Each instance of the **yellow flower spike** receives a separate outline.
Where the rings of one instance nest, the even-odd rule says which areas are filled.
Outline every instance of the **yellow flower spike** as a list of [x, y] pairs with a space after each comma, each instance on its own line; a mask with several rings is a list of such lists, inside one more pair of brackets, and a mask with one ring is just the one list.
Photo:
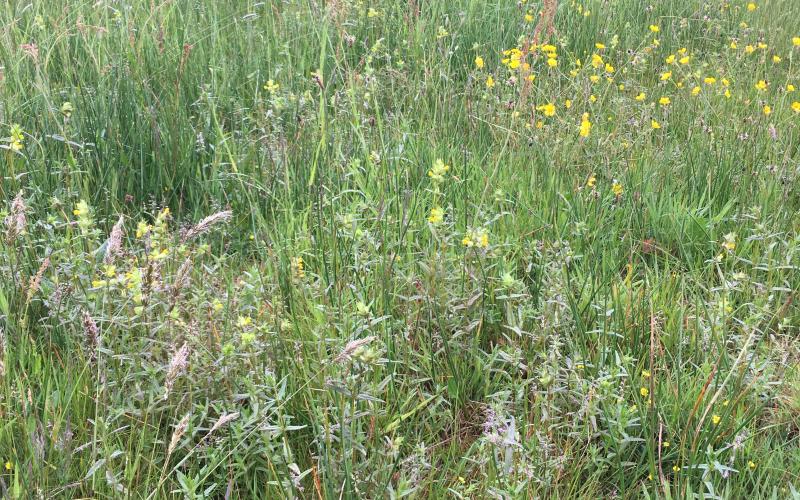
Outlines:
[[428, 220], [431, 224], [436, 225], [443, 222], [444, 210], [438, 206], [431, 209], [430, 214]]
[[589, 120], [589, 113], [583, 113], [580, 127], [580, 131], [579, 133], [581, 137], [588, 137], [592, 128], [592, 124]]

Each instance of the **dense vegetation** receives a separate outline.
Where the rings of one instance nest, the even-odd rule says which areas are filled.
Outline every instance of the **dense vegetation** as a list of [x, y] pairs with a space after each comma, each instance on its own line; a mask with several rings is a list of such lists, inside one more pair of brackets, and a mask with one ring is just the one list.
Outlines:
[[499, 0], [95, 1], [6, 1], [0, 8], [0, 459], [0, 495], [12, 498], [610, 498], [797, 498], [800, 485], [800, 313], [796, 293], [800, 285], [800, 89], [800, 3], [793, 0], [680, 0], [511, 1]]

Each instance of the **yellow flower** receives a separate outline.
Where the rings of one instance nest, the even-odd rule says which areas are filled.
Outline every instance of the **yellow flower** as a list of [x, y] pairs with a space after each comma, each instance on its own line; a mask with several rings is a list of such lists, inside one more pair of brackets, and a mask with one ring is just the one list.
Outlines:
[[598, 75], [591, 75], [589, 78], [592, 83], [596, 83], [600, 81], [600, 76]]
[[613, 193], [617, 198], [621, 197], [624, 192], [624, 188], [623, 188], [622, 184], [615, 180], [612, 184], [612, 188], [611, 188]]
[[556, 58], [550, 57], [547, 59], [547, 63], [552, 69], [552, 67], [556, 67], [558, 63]]
[[531, 23], [534, 19], [534, 16], [528, 13], [529, 14], [526, 14], [524, 18], [527, 23]]
[[735, 49], [738, 47], [736, 42], [735, 41], [731, 41], [730, 46], [729, 44], [730, 49], [736, 50]]
[[583, 113], [580, 128], [580, 133], [579, 131], [581, 137], [588, 137], [591, 130], [592, 124], [589, 120], [589, 113]]
[[717, 82], [715, 77], [705, 77], [703, 82], [709, 85], [712, 85]]
[[650, 31], [654, 33], [658, 33], [660, 31], [660, 27], [657, 25], [650, 25], [649, 27]]
[[751, 2], [747, 4], [747, 10], [750, 12], [755, 11], [757, 8], [756, 4]]
[[701, 87], [700, 86], [696, 86], [692, 89], [691, 93], [693, 96], [697, 96], [701, 91]]
[[796, 36], [792, 38], [792, 42], [793, 46], [800, 46], [800, 37]]
[[772, 59], [773, 63], [780, 63], [782, 59], [781, 58], [781, 57], [777, 55], [773, 55]]
[[671, 102], [670, 98], [666, 96], [662, 96], [659, 100], [659, 104], [663, 105], [661, 106], [666, 106], [670, 104]]
[[651, 374], [651, 373], [649, 370], [643, 369], [641, 373], [643, 378], [650, 378]]
[[654, 119], [652, 119], [651, 122], [651, 128], [654, 129], [660, 129], [661, 127], [661, 125]]
[[665, 59], [665, 63], [668, 64], [673, 64], [675, 61], [676, 57], [673, 53], [666, 58]]
[[10, 146], [13, 151], [21, 151], [23, 147], [24, 139], [24, 133], [22, 127], [18, 124], [11, 124], [10, 131]]
[[736, 248], [736, 233], [727, 233], [724, 237], [724, 241], [721, 246], [729, 251], [734, 251]]
[[467, 232], [462, 240], [462, 244], [466, 247], [470, 248], [474, 247], [479, 248], [487, 248], [489, 243], [488, 234], [485, 229], [481, 228], [476, 229], [471, 229]]
[[796, 101], [794, 101], [791, 105], [792, 110], [796, 113], [800, 113], [800, 102]]
[[596, 48], [600, 50], [605, 49], [606, 47], [603, 43], [599, 42], [596, 42], [595, 45]]
[[679, 472], [680, 469], [679, 466], [675, 465], [672, 468], [673, 472]]
[[60, 109], [60, 111], [65, 118], [70, 118], [71, 115], [73, 111], [73, 107], [70, 101], [65, 101], [62, 105]]
[[672, 77], [672, 72], [670, 71], [666, 71], [660, 75], [660, 79], [663, 81], [668, 80]]
[[437, 206], [431, 209], [430, 214], [428, 218], [428, 222], [432, 224], [436, 225], [442, 222], [443, 220], [444, 213], [443, 209]]
[[556, 109], [554, 105], [550, 103], [544, 105], [536, 106], [536, 110], [543, 112], [544, 116], [550, 117], [554, 116], [556, 112]]
[[572, 105], [572, 101], [570, 99], [566, 99], [564, 105], [566, 109], [570, 109]]
[[490, 75], [489, 75], [486, 80], [486, 87], [488, 88], [492, 88], [495, 86], [495, 82], [493, 77]]
[[757, 464], [756, 463], [752, 461], [748, 461], [748, 466], [750, 470], [754, 470], [757, 466]]
[[292, 258], [290, 264], [293, 274], [297, 278], [305, 278], [305, 264], [303, 259], [300, 255]]
[[593, 54], [592, 57], [591, 65], [596, 69], [601, 67], [604, 66], [604, 62], [601, 56], [597, 54]]
[[238, 326], [242, 328], [249, 326], [252, 324], [252, 318], [249, 316], [239, 316], [237, 320], [237, 326]]
[[275, 82], [271, 79], [269, 79], [263, 86], [264, 90], [265, 90], [271, 94], [273, 94], [279, 90], [280, 86], [279, 84]]
[[597, 101], [597, 97], [593, 94], [591, 94], [589, 98], [589, 100], [592, 104], [593, 103]]
[[481, 56], [477, 56], [474, 61], [475, 65], [478, 69], [482, 69], [484, 66], [484, 61], [482, 57]]
[[794, 92], [796, 89], [794, 85], [792, 84], [787, 84], [786, 88], [787, 92]]
[[428, 176], [436, 183], [440, 183], [444, 181], [444, 177], [447, 172], [450, 168], [450, 166], [445, 164], [441, 159], [436, 159], [432, 167], [428, 172]]
[[772, 111], [770, 106], [768, 105], [764, 105], [763, 108], [763, 113], [768, 116]]
[[717, 425], [720, 423], [721, 419], [721, 417], [720, 416], [715, 414], [715, 415], [712, 416], [712, 421], [713, 425]]
[[751, 45], [746, 45], [745, 50], [746, 53], [751, 54], [755, 51], [755, 48]]
[[642, 397], [647, 397], [649, 394], [649, 390], [645, 387], [641, 387], [640, 389], [640, 393]]
[[646, 99], [646, 95], [644, 92], [640, 92], [635, 98], [635, 100], [640, 102], [645, 100]]
[[5, 469], [9, 471], [13, 469], [13, 464], [9, 461], [8, 460], [5, 464]]
[[668, 441], [664, 441], [662, 444], [662, 446], [666, 448], [670, 447], [670, 442]]
[[594, 173], [592, 173], [589, 177], [586, 183], [586, 186], [591, 189], [594, 189], [596, 185], [596, 177]]
[[608, 73], [613, 73], [615, 69], [612, 65], [607, 63], [605, 66], [605, 71]]
[[764, 80], [760, 80], [755, 84], [755, 88], [760, 91], [763, 91], [767, 89], [768, 85], [766, 81]]
[[688, 56], [684, 56], [679, 59], [680, 64], [685, 65], [689, 63], [690, 61], [690, 57]]
[[444, 27], [444, 26], [439, 25], [436, 38], [439, 39], [446, 37], [450, 34], [449, 33]]

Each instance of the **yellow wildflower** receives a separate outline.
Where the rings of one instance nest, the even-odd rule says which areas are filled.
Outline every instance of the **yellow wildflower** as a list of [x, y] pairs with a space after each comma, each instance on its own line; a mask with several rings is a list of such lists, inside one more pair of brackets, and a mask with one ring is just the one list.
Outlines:
[[444, 181], [444, 177], [447, 172], [450, 168], [450, 166], [444, 163], [442, 159], [436, 159], [432, 167], [428, 172], [428, 176], [436, 183], [440, 183]]
[[554, 105], [550, 103], [542, 105], [536, 107], [536, 110], [543, 112], [544, 116], [550, 117], [554, 116], [556, 112], [556, 109]]
[[591, 130], [592, 124], [589, 120], [589, 113], [583, 113], [580, 128], [580, 137], [588, 137]]
[[437, 225], [443, 221], [444, 211], [443, 209], [437, 206], [432, 208], [429, 215], [428, 220], [431, 224]]

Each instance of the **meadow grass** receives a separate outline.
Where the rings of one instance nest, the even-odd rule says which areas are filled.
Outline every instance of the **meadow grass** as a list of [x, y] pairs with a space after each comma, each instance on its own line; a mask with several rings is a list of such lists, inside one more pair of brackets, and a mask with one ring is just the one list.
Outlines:
[[532, 41], [544, 5], [531, 1], [84, 1], [5, 2], [0, 8], [0, 201], [0, 495], [12, 498], [797, 498], [800, 481], [800, 361], [798, 141], [800, 118], [800, 3], [790, 0], [559, 1], [552, 33]]

